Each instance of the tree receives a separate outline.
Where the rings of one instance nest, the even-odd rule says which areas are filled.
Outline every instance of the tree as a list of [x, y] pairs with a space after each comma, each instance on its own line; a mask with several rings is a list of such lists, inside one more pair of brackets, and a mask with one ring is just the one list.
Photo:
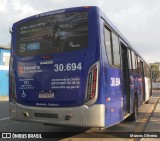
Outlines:
[[155, 64], [153, 64], [151, 65], [152, 77], [152, 78], [155, 83], [157, 80], [158, 78], [159, 80], [160, 73], [159, 66]]

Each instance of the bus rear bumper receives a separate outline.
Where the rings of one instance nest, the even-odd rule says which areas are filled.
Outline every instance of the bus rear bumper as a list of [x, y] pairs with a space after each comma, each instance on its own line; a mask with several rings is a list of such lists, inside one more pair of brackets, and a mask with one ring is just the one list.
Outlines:
[[91, 106], [81, 105], [83, 106], [71, 107], [46, 107], [41, 107], [25, 106], [20, 104], [16, 104], [12, 102], [10, 102], [9, 107], [10, 114], [10, 118], [14, 120], [22, 121], [39, 122], [49, 124], [66, 126], [70, 126], [87, 127], [105, 127], [105, 105], [101, 104], [96, 104]]

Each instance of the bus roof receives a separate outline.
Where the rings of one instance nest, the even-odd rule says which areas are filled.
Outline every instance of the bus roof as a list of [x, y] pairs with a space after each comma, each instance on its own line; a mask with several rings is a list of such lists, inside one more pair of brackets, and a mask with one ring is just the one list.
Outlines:
[[36, 18], [48, 16], [53, 15], [64, 13], [72, 12], [84, 10], [90, 8], [99, 8], [95, 6], [80, 6], [82, 7], [77, 7], [67, 8], [55, 10], [42, 13], [31, 16], [23, 19], [13, 24], [18, 24], [25, 21]]

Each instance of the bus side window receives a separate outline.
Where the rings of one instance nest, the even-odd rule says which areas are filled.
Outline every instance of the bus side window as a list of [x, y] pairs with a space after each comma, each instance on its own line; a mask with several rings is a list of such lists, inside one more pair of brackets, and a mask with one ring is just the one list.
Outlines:
[[135, 55], [133, 51], [131, 51], [132, 59], [132, 65], [133, 71], [135, 74], [136, 70], [136, 60]]
[[120, 66], [120, 53], [119, 40], [117, 36], [112, 32], [112, 40], [113, 52], [113, 56], [114, 60], [113, 58], [113, 64], [114, 66], [119, 68]]
[[105, 46], [107, 54], [109, 64], [112, 65], [113, 63], [113, 58], [112, 60], [113, 57], [112, 52], [111, 39], [111, 32], [109, 31], [110, 30], [105, 27], [104, 29], [105, 39]]
[[128, 49], [128, 61], [129, 65], [128, 63], [129, 67], [129, 71], [132, 72], [132, 62], [131, 55], [131, 51], [132, 50]]
[[147, 77], [147, 66], [145, 62], [144, 65], [144, 76]]
[[151, 78], [151, 74], [149, 66], [147, 66], [146, 62], [144, 65], [144, 76], [150, 78]]
[[147, 70], [148, 78], [151, 78], [151, 72], [149, 67], [147, 67]]
[[140, 74], [142, 74], [142, 72], [141, 68], [142, 70], [141, 66], [141, 62], [139, 56], [137, 59], [137, 64], [138, 62], [137, 67], [139, 75]]
[[135, 53], [135, 65], [136, 69], [135, 67], [135, 73], [138, 73], [138, 57]]

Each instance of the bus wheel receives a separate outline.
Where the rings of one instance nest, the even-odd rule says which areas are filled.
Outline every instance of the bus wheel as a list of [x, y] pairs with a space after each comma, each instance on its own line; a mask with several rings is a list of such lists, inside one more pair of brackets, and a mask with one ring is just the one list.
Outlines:
[[138, 118], [138, 98], [139, 97], [135, 96], [134, 101], [134, 107], [133, 112], [130, 117], [131, 122], [132, 121], [136, 121]]

